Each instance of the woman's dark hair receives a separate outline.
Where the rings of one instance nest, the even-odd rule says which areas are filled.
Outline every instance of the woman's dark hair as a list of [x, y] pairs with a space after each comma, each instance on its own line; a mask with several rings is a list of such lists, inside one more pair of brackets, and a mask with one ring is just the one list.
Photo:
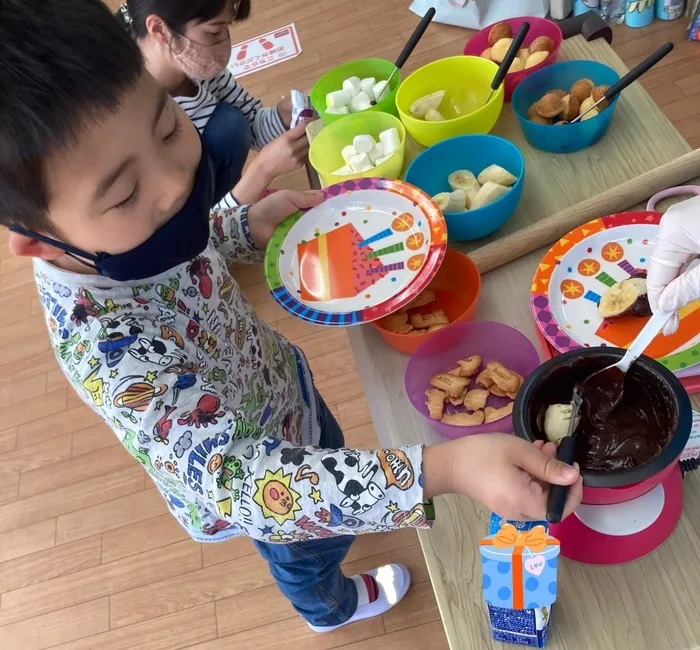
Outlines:
[[151, 15], [158, 15], [174, 33], [183, 35], [187, 25], [192, 21], [199, 23], [208, 21], [219, 15], [226, 7], [229, 2], [234, 3], [233, 22], [239, 22], [248, 18], [251, 10], [251, 0], [129, 0], [121, 7], [117, 15], [125, 24], [135, 38], [142, 38], [147, 36], [146, 19]]

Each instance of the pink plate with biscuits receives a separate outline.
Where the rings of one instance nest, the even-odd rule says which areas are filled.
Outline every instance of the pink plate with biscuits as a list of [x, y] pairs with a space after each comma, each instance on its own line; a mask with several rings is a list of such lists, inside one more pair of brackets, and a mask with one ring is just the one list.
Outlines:
[[398, 310], [419, 295], [437, 273], [446, 251], [447, 231], [443, 215], [427, 194], [403, 181], [375, 178], [361, 178], [324, 188], [324, 201], [318, 206], [291, 216], [278, 226], [268, 245], [264, 263], [265, 278], [275, 300], [288, 312], [306, 321], [328, 326], [341, 327], [371, 322]]
[[513, 431], [512, 415], [506, 411], [513, 405], [513, 396], [500, 396], [490, 393], [483, 409], [506, 409], [503, 416], [486, 423], [462, 426], [450, 423], [457, 414], [470, 414], [476, 410], [467, 411], [466, 407], [445, 401], [441, 419], [431, 418], [425, 391], [431, 388], [431, 377], [456, 367], [459, 361], [478, 355], [481, 359], [481, 363], [471, 376], [465, 387], [467, 391], [484, 388], [477, 383], [477, 378], [490, 362], [497, 362], [509, 370], [525, 378], [538, 367], [540, 362], [537, 350], [527, 337], [515, 329], [501, 323], [484, 321], [473, 321], [454, 324], [440, 331], [439, 335], [426, 340], [411, 357], [406, 368], [405, 387], [408, 399], [414, 407], [436, 431], [448, 438], [458, 438], [466, 435], [497, 432], [509, 433]]

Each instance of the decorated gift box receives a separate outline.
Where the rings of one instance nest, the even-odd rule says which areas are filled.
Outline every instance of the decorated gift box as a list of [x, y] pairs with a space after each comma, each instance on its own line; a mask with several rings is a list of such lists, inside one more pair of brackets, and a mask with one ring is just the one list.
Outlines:
[[494, 640], [536, 647], [544, 647], [547, 639], [551, 614], [551, 608], [556, 598], [557, 562], [559, 551], [559, 541], [549, 536], [546, 522], [508, 522], [493, 514], [489, 536], [480, 541], [482, 563], [484, 596], [487, 603]]

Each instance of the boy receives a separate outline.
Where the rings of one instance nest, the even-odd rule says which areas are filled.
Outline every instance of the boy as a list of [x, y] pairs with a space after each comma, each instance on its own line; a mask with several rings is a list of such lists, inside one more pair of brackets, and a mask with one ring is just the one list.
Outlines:
[[138, 49], [99, 0], [1, 0], [0, 11], [0, 223], [9, 226], [12, 253], [34, 257], [37, 286], [59, 364], [81, 397], [108, 422], [130, 453], [141, 462], [188, 533], [197, 541], [221, 541], [242, 533], [253, 537], [281, 589], [312, 628], [320, 632], [386, 611], [405, 594], [411, 579], [404, 567], [394, 565], [347, 579], [338, 568], [355, 534], [387, 530], [401, 526], [429, 527], [424, 501], [449, 491], [468, 494], [508, 518], [543, 518], [549, 483], [571, 485], [567, 513], [581, 500], [579, 471], [553, 460], [554, 446], [530, 445], [509, 435], [474, 436], [424, 449], [419, 445], [392, 451], [343, 450], [342, 432], [317, 393], [304, 356], [257, 317], [226, 268], [233, 259], [257, 263], [275, 226], [292, 212], [319, 204], [320, 194], [280, 191], [254, 205], [209, 214], [213, 176], [205, 146], [181, 110], [145, 71]]

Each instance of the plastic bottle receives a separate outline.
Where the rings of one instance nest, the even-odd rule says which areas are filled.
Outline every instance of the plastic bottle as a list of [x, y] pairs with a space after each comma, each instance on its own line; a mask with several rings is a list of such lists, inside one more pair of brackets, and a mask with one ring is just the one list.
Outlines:
[[656, 17], [662, 20], [674, 20], [682, 17], [685, 9], [686, 0], [656, 0]]
[[600, 0], [600, 10], [601, 16], [607, 24], [612, 26], [624, 22], [625, 18], [625, 0]]

